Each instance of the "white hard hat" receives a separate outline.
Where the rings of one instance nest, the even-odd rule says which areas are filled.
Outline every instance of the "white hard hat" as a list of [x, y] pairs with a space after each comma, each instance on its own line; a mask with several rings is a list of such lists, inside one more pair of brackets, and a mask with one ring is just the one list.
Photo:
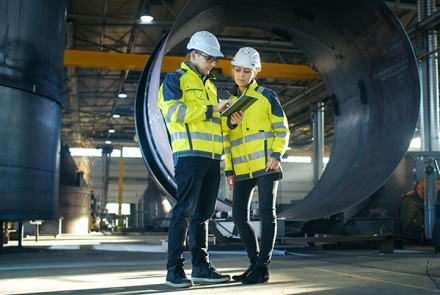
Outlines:
[[253, 48], [249, 47], [244, 47], [239, 49], [234, 58], [232, 59], [231, 64], [235, 66], [238, 66], [251, 69], [255, 69], [258, 73], [261, 69], [261, 65], [260, 56], [258, 52]]
[[191, 38], [187, 45], [187, 50], [197, 50], [208, 54], [215, 57], [224, 57], [220, 50], [220, 45], [216, 37], [211, 33], [207, 31], [199, 31], [194, 34]]

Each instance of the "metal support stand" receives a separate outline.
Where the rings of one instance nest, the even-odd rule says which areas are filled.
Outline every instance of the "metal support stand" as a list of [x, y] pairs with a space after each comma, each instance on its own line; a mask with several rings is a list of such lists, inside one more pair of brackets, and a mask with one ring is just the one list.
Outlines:
[[436, 205], [437, 201], [436, 190], [436, 173], [435, 169], [432, 164], [433, 159], [428, 157], [426, 163], [427, 165], [424, 171], [424, 211], [425, 221], [424, 219], [425, 225], [425, 239], [432, 240], [432, 235], [434, 224], [437, 218], [436, 213]]
[[62, 222], [63, 218], [61, 217], [59, 218], [58, 231], [58, 236], [61, 236], [62, 232]]
[[23, 222], [19, 222], [18, 227], [18, 247], [20, 248], [22, 247], [24, 232], [24, 227]]
[[39, 224], [37, 224], [39, 223], [35, 224], [35, 241], [38, 242], [39, 238]]
[[43, 224], [42, 223], [42, 221], [37, 220], [35, 221], [31, 221], [30, 224], [34, 224], [35, 226], [35, 241], [38, 242], [39, 240], [39, 225]]

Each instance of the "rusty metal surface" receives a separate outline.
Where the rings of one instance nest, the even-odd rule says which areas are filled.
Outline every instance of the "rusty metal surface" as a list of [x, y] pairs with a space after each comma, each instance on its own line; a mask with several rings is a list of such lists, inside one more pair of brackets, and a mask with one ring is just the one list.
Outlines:
[[413, 50], [405, 32], [392, 10], [382, 0], [369, 1], [354, 0], [338, 1], [338, 5], [331, 1], [281, 0], [265, 1], [261, 0], [205, 1], [194, 1], [189, 2], [176, 21], [173, 28], [156, 48], [143, 71], [136, 99], [136, 126], [144, 158], [152, 174], [172, 200], [175, 193], [175, 184], [173, 180], [171, 154], [165, 127], [157, 105], [161, 61], [166, 51], [199, 30], [207, 30], [221, 26], [240, 26], [256, 28], [280, 35], [302, 49], [313, 61], [338, 109], [338, 115], [334, 115], [335, 133], [329, 162], [319, 182], [300, 204], [279, 214], [279, 218], [295, 220], [315, 219], [334, 214], [359, 203], [378, 189], [394, 171], [407, 151], [417, 123], [420, 93], [417, 66]]

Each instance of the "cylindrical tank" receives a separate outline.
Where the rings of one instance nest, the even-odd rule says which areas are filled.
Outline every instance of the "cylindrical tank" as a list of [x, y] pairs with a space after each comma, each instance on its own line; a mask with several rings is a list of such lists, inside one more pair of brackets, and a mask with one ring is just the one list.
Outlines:
[[86, 234], [89, 232], [90, 222], [91, 198], [91, 190], [87, 188], [82, 187], [64, 186], [60, 186], [59, 195], [59, 217], [62, 218], [62, 233], [73, 234]]
[[80, 186], [78, 180], [79, 175], [78, 174], [79, 169], [74, 159], [70, 153], [69, 146], [61, 142], [60, 161], [60, 177], [59, 186]]
[[0, 220], [51, 220], [58, 218], [59, 165], [61, 114], [63, 105], [62, 90], [62, 78], [64, 51], [65, 19], [65, 1], [37, 0], [1, 0], [0, 5], [0, 151]]

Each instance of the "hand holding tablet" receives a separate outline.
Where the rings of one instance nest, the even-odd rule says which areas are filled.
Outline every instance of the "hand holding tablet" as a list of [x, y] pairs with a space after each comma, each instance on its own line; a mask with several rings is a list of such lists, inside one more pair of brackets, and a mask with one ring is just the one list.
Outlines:
[[252, 96], [246, 95], [242, 95], [240, 98], [222, 112], [221, 111], [221, 116], [230, 116], [231, 114], [235, 112], [244, 111], [251, 106], [254, 102], [258, 100], [258, 98]]

